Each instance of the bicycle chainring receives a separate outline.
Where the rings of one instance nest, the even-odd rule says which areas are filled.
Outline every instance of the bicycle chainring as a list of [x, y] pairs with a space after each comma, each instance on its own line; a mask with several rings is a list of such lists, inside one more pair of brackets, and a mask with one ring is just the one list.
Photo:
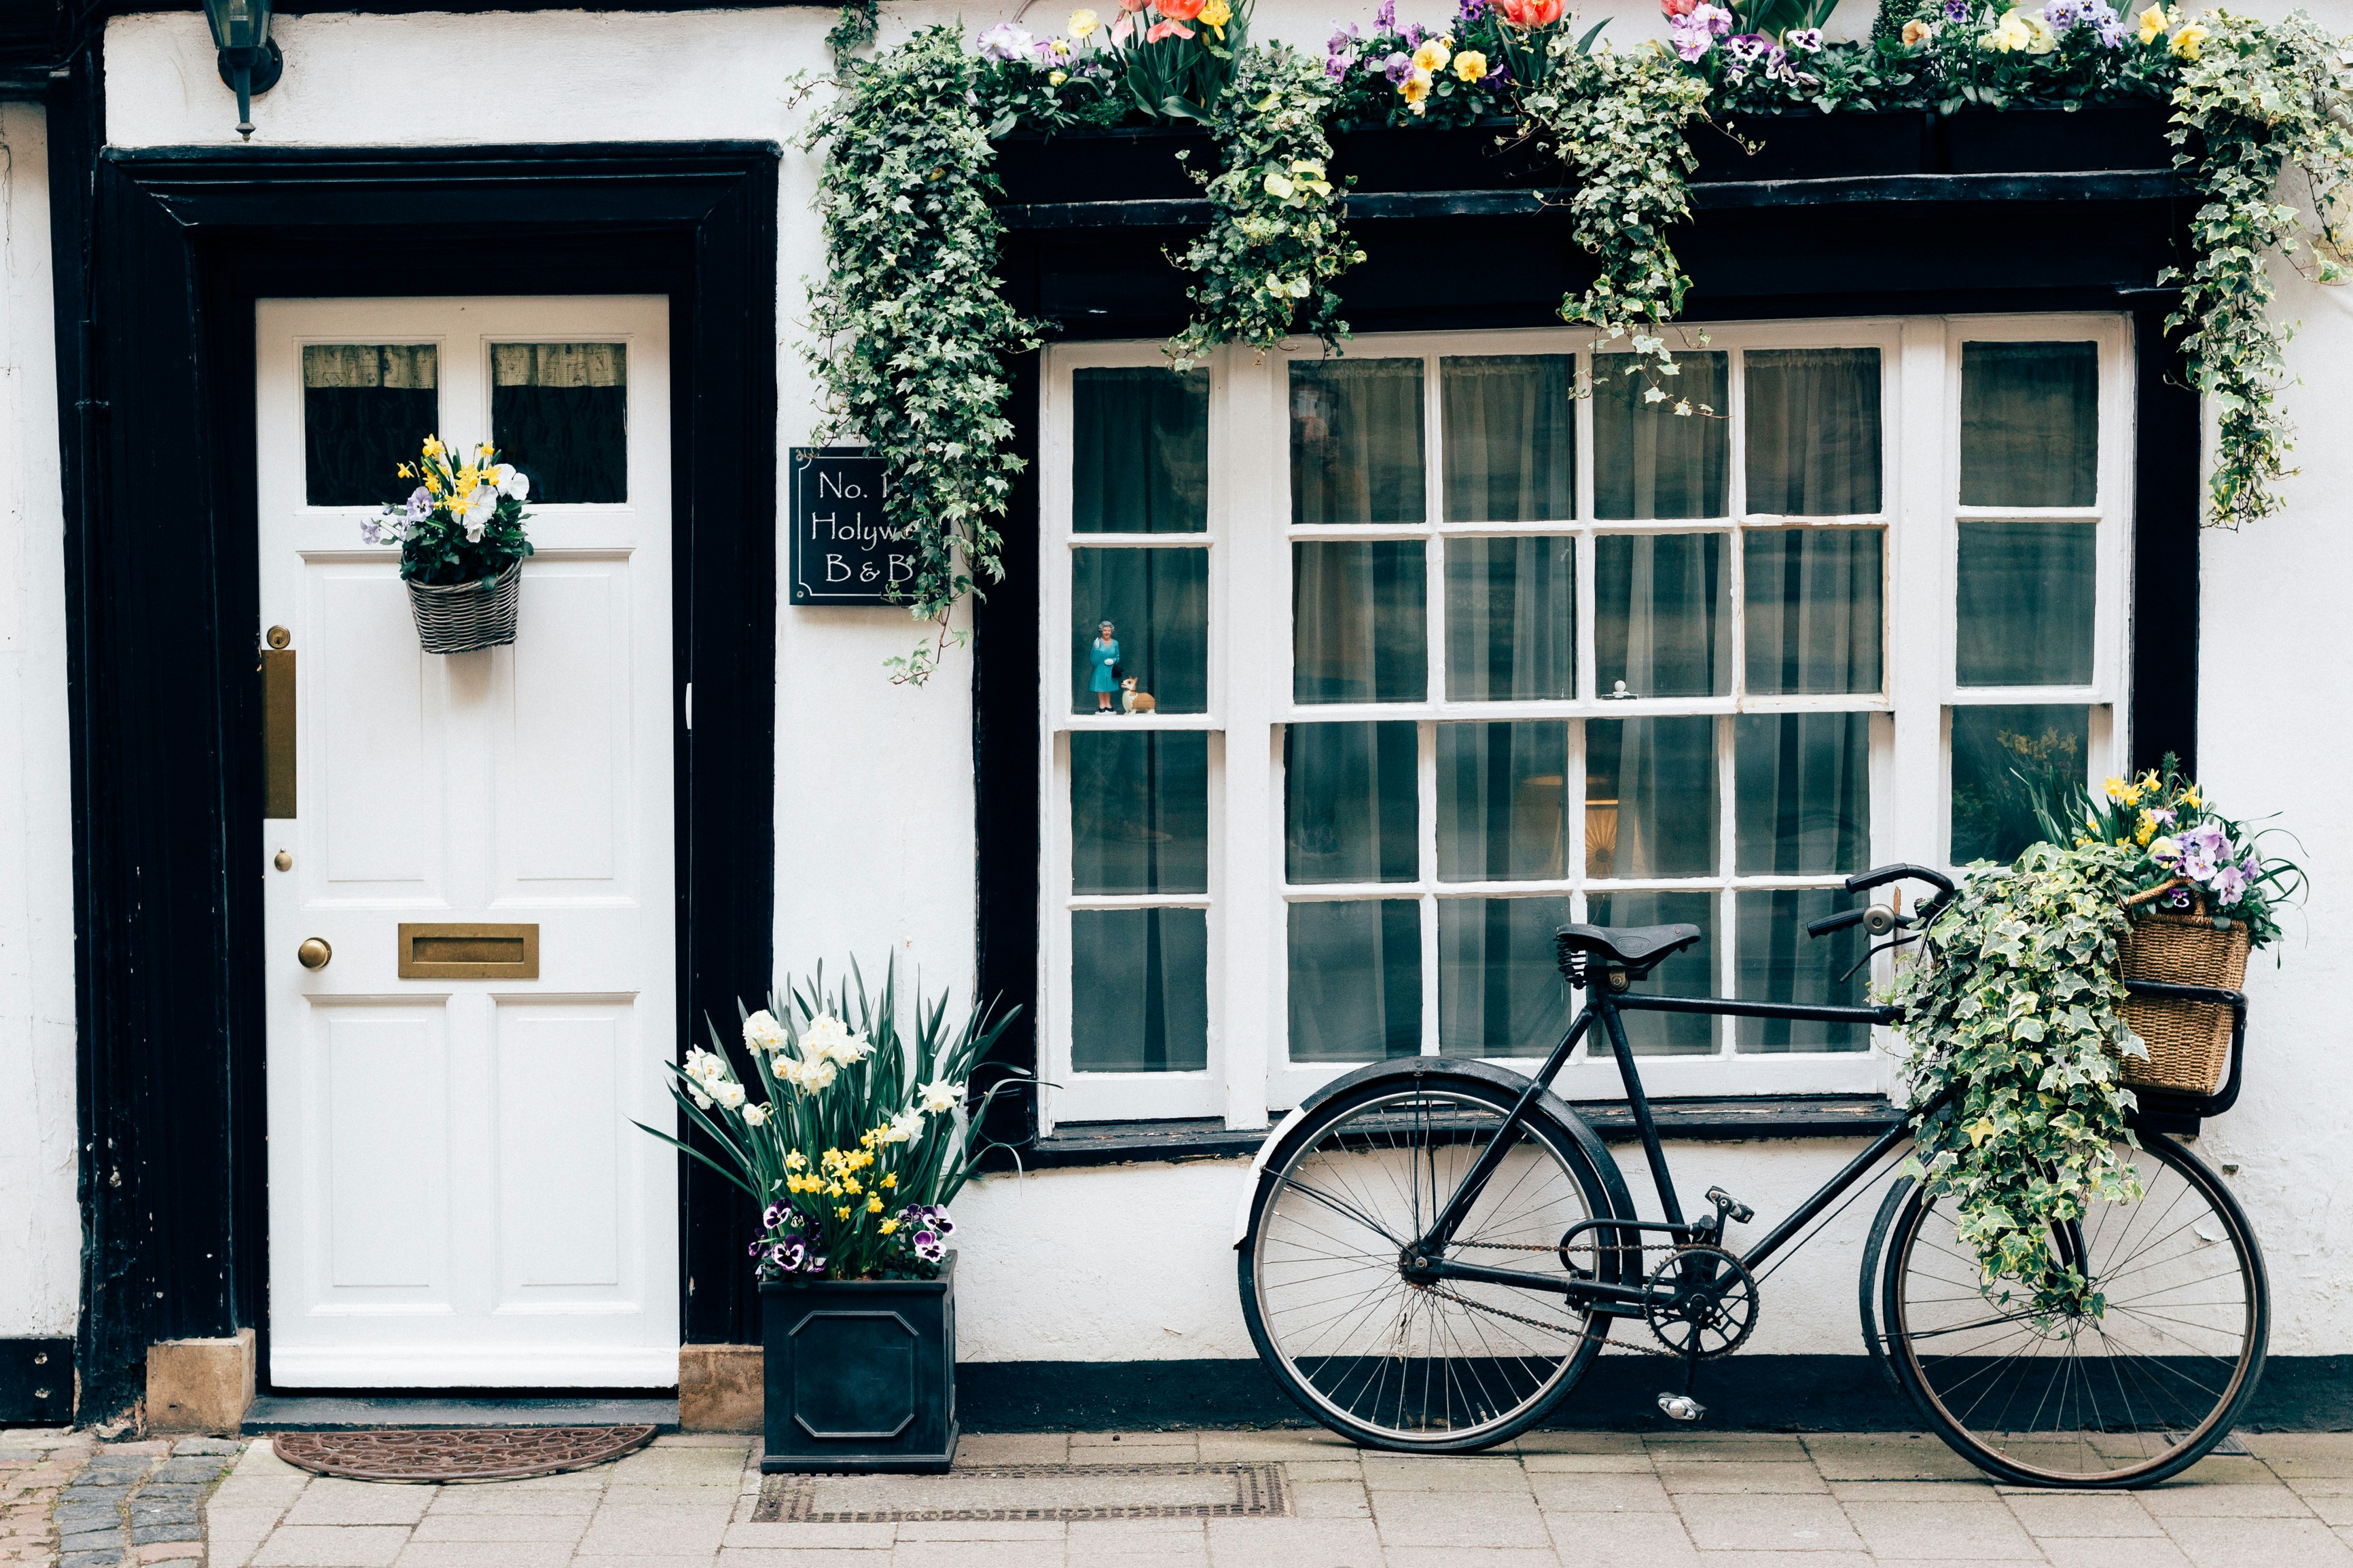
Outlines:
[[1736, 1257], [1720, 1247], [1704, 1244], [1678, 1248], [1651, 1272], [1646, 1282], [1645, 1321], [1654, 1336], [1674, 1355], [1704, 1360], [1727, 1354], [1737, 1349], [1754, 1330], [1758, 1312], [1758, 1284]]

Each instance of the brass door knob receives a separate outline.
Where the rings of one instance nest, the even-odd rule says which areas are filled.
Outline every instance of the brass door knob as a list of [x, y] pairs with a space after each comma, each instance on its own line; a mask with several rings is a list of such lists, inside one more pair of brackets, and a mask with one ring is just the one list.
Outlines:
[[304, 968], [314, 971], [323, 969], [332, 959], [332, 946], [323, 939], [313, 937], [303, 941], [297, 949], [298, 961]]
[[280, 872], [290, 871], [294, 861], [289, 852], [280, 848], [273, 858], [273, 864], [276, 869]]

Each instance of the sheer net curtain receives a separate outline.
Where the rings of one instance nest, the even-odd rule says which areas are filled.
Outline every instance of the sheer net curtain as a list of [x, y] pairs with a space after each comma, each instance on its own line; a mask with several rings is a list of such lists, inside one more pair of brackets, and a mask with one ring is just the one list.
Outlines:
[[396, 345], [310, 344], [302, 349], [306, 500], [310, 505], [378, 505], [405, 497], [416, 482], [398, 479], [399, 465], [416, 461], [423, 437], [438, 432], [438, 349], [433, 344]]
[[[1285, 731], [1285, 881], [1293, 886], [1415, 881], [1419, 873], [1418, 727], [1410, 721], [1293, 724]], [[1288, 909], [1290, 1057], [1298, 1061], [1369, 1060], [1419, 1051], [1421, 999], [1419, 905], [1409, 899], [1293, 902]]]
[[[1517, 523], [1570, 520], [1575, 515], [1574, 357], [1567, 354], [1445, 357], [1440, 363], [1444, 512], [1448, 522]], [[1445, 544], [1448, 697], [1458, 701], [1575, 697], [1575, 546], [1567, 536], [1451, 537]]]

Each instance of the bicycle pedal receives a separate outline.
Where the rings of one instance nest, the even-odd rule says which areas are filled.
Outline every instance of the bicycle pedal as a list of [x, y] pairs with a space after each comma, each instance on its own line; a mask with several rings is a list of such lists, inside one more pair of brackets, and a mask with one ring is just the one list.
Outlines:
[[1658, 1407], [1671, 1419], [1684, 1423], [1696, 1423], [1705, 1416], [1705, 1407], [1689, 1394], [1662, 1392], [1657, 1397]]
[[1754, 1210], [1733, 1198], [1720, 1187], [1711, 1187], [1705, 1194], [1706, 1200], [1718, 1208], [1720, 1216], [1735, 1223], [1746, 1224], [1754, 1218]]

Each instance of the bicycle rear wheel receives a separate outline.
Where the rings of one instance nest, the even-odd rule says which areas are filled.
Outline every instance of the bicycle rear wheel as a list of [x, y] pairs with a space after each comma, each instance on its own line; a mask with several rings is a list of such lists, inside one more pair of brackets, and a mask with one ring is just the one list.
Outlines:
[[[1517, 1097], [1512, 1089], [1467, 1074], [1436, 1072], [1373, 1081], [1316, 1108], [1292, 1134], [1264, 1173], [1238, 1268], [1243, 1312], [1261, 1357], [1282, 1386], [1315, 1420], [1356, 1442], [1387, 1448], [1435, 1452], [1474, 1450], [1507, 1439], [1533, 1424], [1583, 1374], [1606, 1334], [1609, 1320], [1568, 1309], [1558, 1294], [1482, 1282], [1408, 1280], [1402, 1258], [1499, 1131]], [[1562, 1278], [1561, 1239], [1573, 1225], [1610, 1213], [1596, 1168], [1567, 1131], [1539, 1112], [1513, 1132], [1503, 1161], [1446, 1250], [1446, 1258]]]
[[2085, 1279], [2105, 1300], [2102, 1312], [2035, 1312], [2028, 1303], [1990, 1300], [1980, 1291], [1975, 1255], [1955, 1232], [1952, 1201], [1929, 1197], [1916, 1185], [1890, 1194], [1881, 1302], [1890, 1367], [1947, 1444], [1996, 1478], [2014, 1484], [2084, 1488], [2140, 1488], [2169, 1478], [2200, 1458], [2225, 1436], [2259, 1381], [2268, 1336], [2269, 1300], [2262, 1258], [2244, 1214], [2217, 1175], [2163, 1135], [2144, 1133], [2132, 1157], [2145, 1189], [2137, 1205], [2099, 1205], [2071, 1226], [2052, 1227], [2053, 1262], [2077, 1252]]

